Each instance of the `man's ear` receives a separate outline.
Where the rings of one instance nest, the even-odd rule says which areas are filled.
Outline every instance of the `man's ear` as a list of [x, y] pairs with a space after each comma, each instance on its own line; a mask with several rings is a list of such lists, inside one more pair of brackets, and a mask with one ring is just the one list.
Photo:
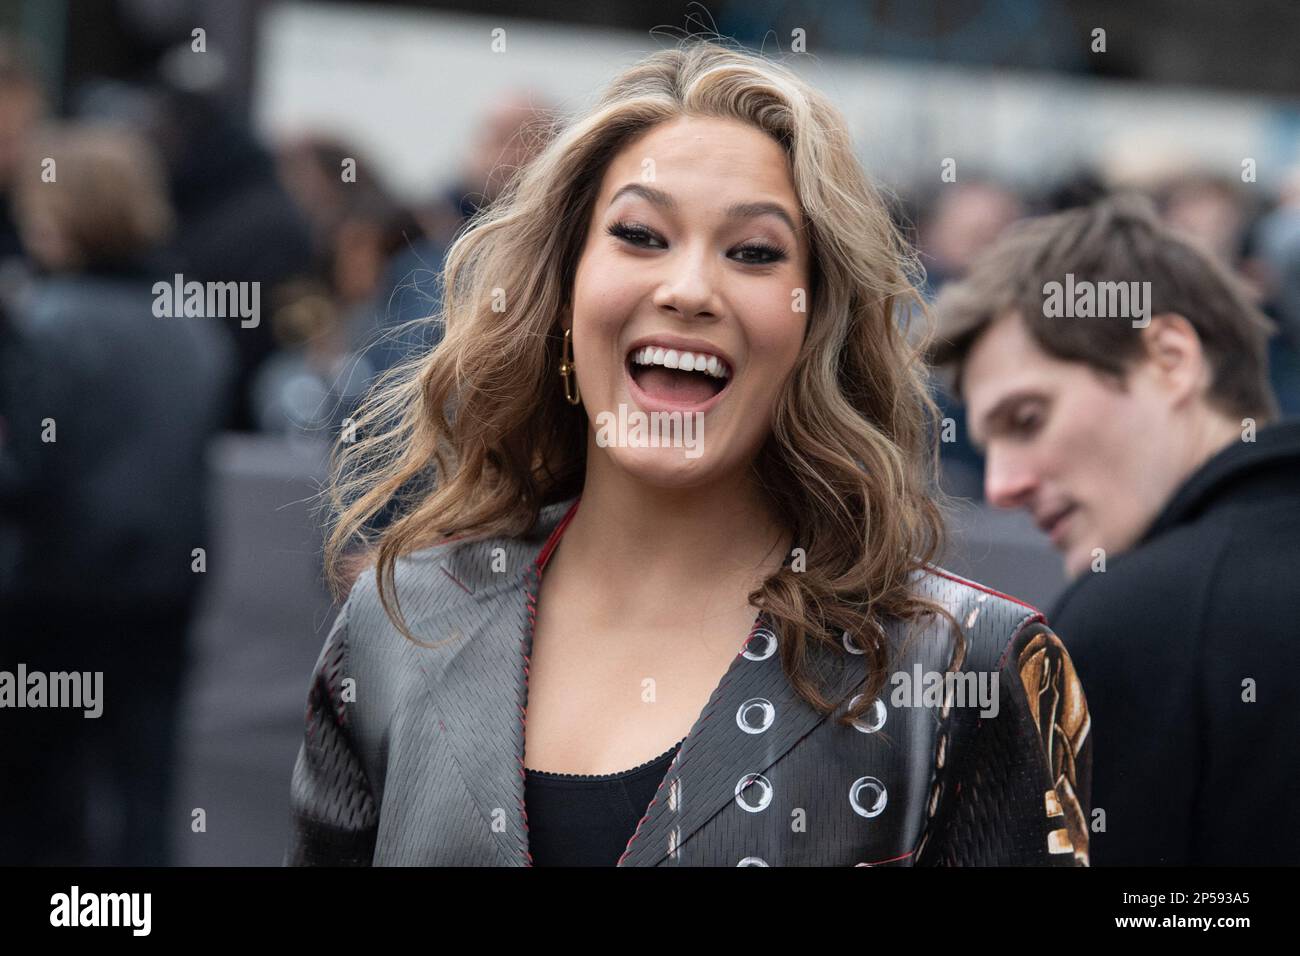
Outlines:
[[1141, 330], [1143, 345], [1150, 368], [1159, 383], [1170, 391], [1178, 404], [1197, 397], [1208, 387], [1209, 372], [1199, 336], [1189, 321], [1182, 314], [1169, 312], [1152, 316], [1150, 324]]

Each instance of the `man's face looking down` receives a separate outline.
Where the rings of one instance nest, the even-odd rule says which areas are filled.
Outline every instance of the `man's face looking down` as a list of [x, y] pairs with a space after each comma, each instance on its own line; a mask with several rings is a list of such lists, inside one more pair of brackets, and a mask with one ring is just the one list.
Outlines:
[[993, 320], [975, 341], [964, 362], [962, 384], [972, 442], [985, 454], [985, 499], [998, 508], [1024, 508], [1062, 554], [1067, 575], [1072, 578], [1090, 570], [1101, 548], [1109, 558], [1131, 548], [1142, 536], [1171, 495], [1199, 464], [1240, 428], [1205, 404], [1209, 373], [1196, 333], [1181, 315], [1154, 316], [1149, 327], [1140, 330], [1146, 349], [1120, 382], [1082, 362], [1060, 360], [1041, 349], [1015, 312]]

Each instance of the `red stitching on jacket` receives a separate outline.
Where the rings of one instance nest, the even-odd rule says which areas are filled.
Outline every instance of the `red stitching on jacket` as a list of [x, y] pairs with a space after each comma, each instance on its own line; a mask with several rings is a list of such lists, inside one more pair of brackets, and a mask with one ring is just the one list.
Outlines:
[[878, 861], [855, 864], [855, 866], [877, 866], [899, 861], [912, 856], [915, 851], [910, 851], [894, 858]]
[[[535, 633], [537, 593], [542, 571], [568, 524], [576, 512], [582, 496], [578, 497], [551, 533], [532, 564], [525, 572], [523, 585], [526, 599], [527, 627], [521, 629], [521, 638], [525, 648], [531, 648], [531, 642]], [[526, 741], [526, 705], [530, 673], [531, 656], [526, 650], [522, 653], [523, 663], [524, 687], [523, 700], [519, 708], [521, 727], [521, 740]], [[532, 854], [527, 848], [526, 836], [529, 831], [525, 798], [520, 798], [519, 807], [526, 840], [522, 846], [528, 865], [534, 866]], [[521, 779], [526, 779], [524, 756], [520, 754], [518, 771]]]
[[450, 579], [466, 593], [472, 595], [472, 591], [449, 571], [447, 570], [445, 566], [440, 566], [440, 570]]
[[539, 553], [534, 563], [539, 573], [543, 570], [564, 531], [576, 512], [581, 500], [580, 496], [573, 504], [557, 525]]
[[[531, 646], [532, 635], [535, 630], [536, 614], [536, 600], [532, 580], [533, 574], [540, 574], [540, 568], [536, 561], [524, 574], [524, 588], [526, 600], [527, 628], [520, 628], [524, 647], [522, 654], [524, 682], [523, 700], [520, 707], [521, 740], [526, 741], [526, 706], [530, 669], [530, 655], [526, 652]], [[520, 802], [519, 808], [524, 829], [525, 839], [522, 847], [529, 867], [534, 865], [533, 857], [528, 847], [527, 835], [529, 831], [525, 796]], [[524, 757], [522, 752], [519, 756], [519, 766], [518, 771], [522, 779], [526, 779]]]
[[1001, 671], [1005, 666], [1012, 648], [1023, 630], [1031, 624], [1040, 623], [1047, 627], [1046, 617], [1039, 611], [1033, 615], [1028, 615], [1016, 625], [998, 661], [998, 670]]
[[981, 584], [977, 582], [962, 578], [935, 566], [929, 566], [930, 571], [936, 575], [958, 583], [966, 585], [995, 596], [999, 597], [1028, 608], [1040, 614], [1040, 609], [1026, 602]]

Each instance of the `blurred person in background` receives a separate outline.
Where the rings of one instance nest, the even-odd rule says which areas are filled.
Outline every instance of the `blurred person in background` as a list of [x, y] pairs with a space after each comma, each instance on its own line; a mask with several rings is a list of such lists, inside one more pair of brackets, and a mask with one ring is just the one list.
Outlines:
[[233, 355], [219, 324], [206, 317], [157, 318], [153, 282], [171, 282], [171, 264], [158, 254], [174, 223], [158, 158], [143, 140], [117, 128], [70, 125], [45, 129], [21, 151], [15, 179], [15, 206], [22, 242], [40, 273], [6, 326], [0, 413], [0, 521], [10, 546], [0, 576], [0, 665], [46, 671], [103, 672], [102, 715], [89, 720], [79, 711], [5, 710], [0, 718], [0, 863], [164, 865], [170, 861], [167, 836], [188, 822], [171, 807], [179, 697], [187, 659], [187, 632], [203, 577], [194, 549], [209, 547], [204, 511], [206, 442], [225, 416]]
[[[967, 402], [974, 442], [986, 452], [986, 498], [997, 507], [1025, 509], [1060, 550], [1073, 583], [1048, 617], [1069, 646], [1088, 694], [1098, 736], [1094, 782], [1094, 864], [1284, 864], [1300, 860], [1300, 807], [1295, 798], [1300, 715], [1289, 679], [1300, 664], [1293, 600], [1300, 569], [1300, 422], [1279, 420], [1267, 376], [1268, 319], [1256, 308], [1245, 285], [1203, 247], [1160, 223], [1149, 201], [1118, 196], [1092, 206], [1021, 224], [978, 261], [965, 281], [946, 287], [935, 305], [941, 328], [935, 358], [954, 370], [957, 389]], [[1048, 314], [1047, 297], [1067, 276], [1101, 300], [1100, 282], [1149, 283], [1146, 305], [1099, 317]]]
[[1300, 233], [1286, 226], [1289, 218], [1286, 188], [1277, 209], [1266, 215], [1244, 190], [1231, 179], [1203, 174], [1177, 175], [1153, 191], [1163, 222], [1228, 265], [1244, 279], [1258, 307], [1277, 322], [1278, 332], [1269, 339], [1270, 380], [1282, 411], [1300, 412], [1300, 319], [1293, 318], [1286, 277], [1293, 272], [1300, 273], [1300, 244], [1294, 240]]
[[[177, 221], [173, 247], [189, 278], [205, 281], [260, 282], [264, 303], [276, 301], [283, 286], [299, 282], [312, 274], [310, 235], [304, 218], [278, 180], [270, 153], [255, 139], [244, 118], [232, 115], [207, 96], [163, 88], [156, 138], [165, 159]], [[259, 366], [278, 348], [268, 321], [246, 329], [236, 320], [223, 323], [236, 347], [238, 369], [236, 401], [230, 426], [241, 429], [256, 429], [250, 391]]]
[[930, 212], [922, 221], [919, 240], [926, 269], [927, 292], [932, 298], [945, 282], [964, 276], [975, 258], [995, 241], [1007, 227], [1024, 215], [1025, 209], [1019, 197], [1012, 191], [990, 180], [969, 179], [942, 186], [934, 199]]
[[1178, 177], [1156, 188], [1154, 198], [1162, 219], [1171, 228], [1189, 238], [1231, 268], [1237, 268], [1241, 257], [1243, 240], [1249, 217], [1244, 198], [1232, 181], [1218, 177], [1187, 174]]
[[1100, 171], [1088, 165], [1082, 165], [1058, 177], [1036, 193], [1031, 205], [1036, 214], [1049, 214], [1091, 204], [1105, 197], [1108, 193]]
[[420, 220], [392, 197], [361, 150], [331, 137], [312, 135], [297, 137], [275, 151], [278, 175], [311, 227], [314, 277], [282, 287], [272, 318], [272, 331], [279, 349], [263, 363], [252, 383], [254, 420], [262, 430], [331, 441], [377, 372], [371, 364], [380, 347], [367, 348], [366, 333], [373, 333], [378, 307], [375, 297], [389, 289], [384, 282], [392, 261], [425, 238]]
[[[390, 258], [369, 302], [350, 309], [348, 338], [355, 353], [339, 368], [332, 387], [306, 374], [291, 374], [289, 361], [273, 363], [271, 371], [284, 377], [275, 390], [316, 411], [316, 423], [338, 427], [354, 416], [366, 388], [407, 360], [421, 358], [442, 341], [442, 277], [446, 254], [455, 238], [479, 212], [492, 204], [553, 136], [555, 111], [532, 93], [521, 90], [505, 94], [491, 105], [478, 127], [458, 178], [431, 201], [414, 205], [406, 213], [382, 189], [362, 162], [357, 163], [357, 183], [342, 183], [338, 176], [342, 159], [357, 152], [324, 139], [306, 139], [280, 152], [280, 173], [300, 203], [328, 211], [316, 216], [318, 242], [325, 235], [326, 259], [339, 267], [331, 269], [336, 296], [365, 286], [355, 279], [372, 277], [375, 250], [386, 250]], [[395, 496], [369, 523], [376, 533], [392, 523], [400, 496]], [[368, 557], [361, 550], [342, 559], [349, 579], [363, 566]], [[373, 214], [386, 208], [390, 214], [386, 220]]]
[[480, 210], [490, 205], [505, 189], [515, 174], [539, 152], [552, 134], [553, 111], [532, 92], [523, 90], [508, 92], [493, 102], [477, 127], [459, 178], [430, 202], [418, 204], [411, 210], [420, 227], [420, 235], [397, 247], [371, 307], [376, 326], [364, 331], [369, 368], [377, 375], [439, 344], [443, 331], [436, 321], [425, 323], [417, 321], [438, 315], [441, 299], [440, 281], [445, 254], [456, 235]]
[[328, 438], [346, 424], [365, 391], [383, 373], [437, 345], [443, 332], [435, 318], [441, 300], [440, 277], [445, 251], [466, 222], [498, 196], [517, 170], [527, 163], [544, 139], [548, 117], [529, 94], [523, 91], [506, 94], [492, 105], [478, 128], [460, 177], [431, 201], [407, 207], [394, 197], [361, 146], [324, 134], [305, 134], [283, 144], [275, 153], [278, 177], [311, 230], [314, 278], [285, 287], [271, 327], [277, 347], [254, 376], [250, 384], [252, 421], [263, 430]]
[[317, 273], [325, 276], [345, 308], [350, 311], [372, 301], [391, 257], [408, 244], [424, 237], [419, 220], [399, 204], [379, 178], [374, 165], [355, 144], [348, 144], [331, 137], [312, 135], [295, 138], [275, 152], [278, 175], [310, 226]]
[[1262, 265], [1262, 281], [1267, 298], [1274, 305], [1282, 331], [1292, 349], [1300, 352], [1300, 167], [1296, 167], [1287, 178], [1276, 206], [1260, 219], [1256, 232], [1256, 254]]
[[[84, 84], [73, 98], [73, 116], [84, 122], [124, 124], [149, 141], [161, 155], [175, 223], [166, 246], [172, 265], [187, 281], [259, 283], [262, 305], [287, 301], [292, 291], [315, 274], [309, 223], [278, 178], [270, 152], [257, 140], [244, 117], [236, 115], [207, 93], [178, 87], [163, 69], [138, 82], [98, 80]], [[225, 425], [236, 430], [256, 430], [257, 423], [252, 404], [253, 384], [260, 366], [280, 348], [269, 320], [246, 326], [236, 317], [220, 321], [235, 349], [237, 364], [235, 400]]]
[[[956, 183], [944, 184], [934, 196], [927, 214], [922, 217], [918, 237], [925, 274], [924, 293], [931, 300], [947, 281], [961, 279], [980, 252], [992, 244], [1005, 229], [1024, 214], [1024, 206], [1014, 192], [990, 180], [973, 178]], [[941, 443], [942, 481], [946, 492], [976, 500], [982, 496], [982, 458], [968, 440], [964, 406], [938, 382], [935, 398], [944, 419], [952, 419], [956, 425], [954, 440]]]
[[0, 34], [0, 263], [22, 255], [22, 248], [12, 210], [11, 191], [20, 153], [28, 137], [46, 111], [45, 98], [37, 75], [26, 55], [14, 41]]
[[1300, 168], [1296, 168], [1285, 181], [1276, 205], [1251, 225], [1247, 240], [1247, 257], [1244, 266], [1257, 282], [1264, 300], [1264, 308], [1278, 323], [1279, 333], [1270, 344], [1270, 366], [1273, 384], [1281, 408], [1287, 415], [1300, 415]]

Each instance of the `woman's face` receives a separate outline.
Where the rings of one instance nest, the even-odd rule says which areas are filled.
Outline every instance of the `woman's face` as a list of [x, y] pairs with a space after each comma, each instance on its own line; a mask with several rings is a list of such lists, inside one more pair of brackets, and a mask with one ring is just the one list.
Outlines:
[[642, 480], [661, 487], [689, 487], [745, 470], [770, 432], [774, 406], [802, 346], [807, 320], [810, 254], [803, 219], [782, 147], [757, 127], [731, 119], [681, 117], [651, 128], [613, 157], [603, 177], [576, 272], [572, 306], [572, 344], [576, 378], [591, 427], [589, 455], [601, 455]]

